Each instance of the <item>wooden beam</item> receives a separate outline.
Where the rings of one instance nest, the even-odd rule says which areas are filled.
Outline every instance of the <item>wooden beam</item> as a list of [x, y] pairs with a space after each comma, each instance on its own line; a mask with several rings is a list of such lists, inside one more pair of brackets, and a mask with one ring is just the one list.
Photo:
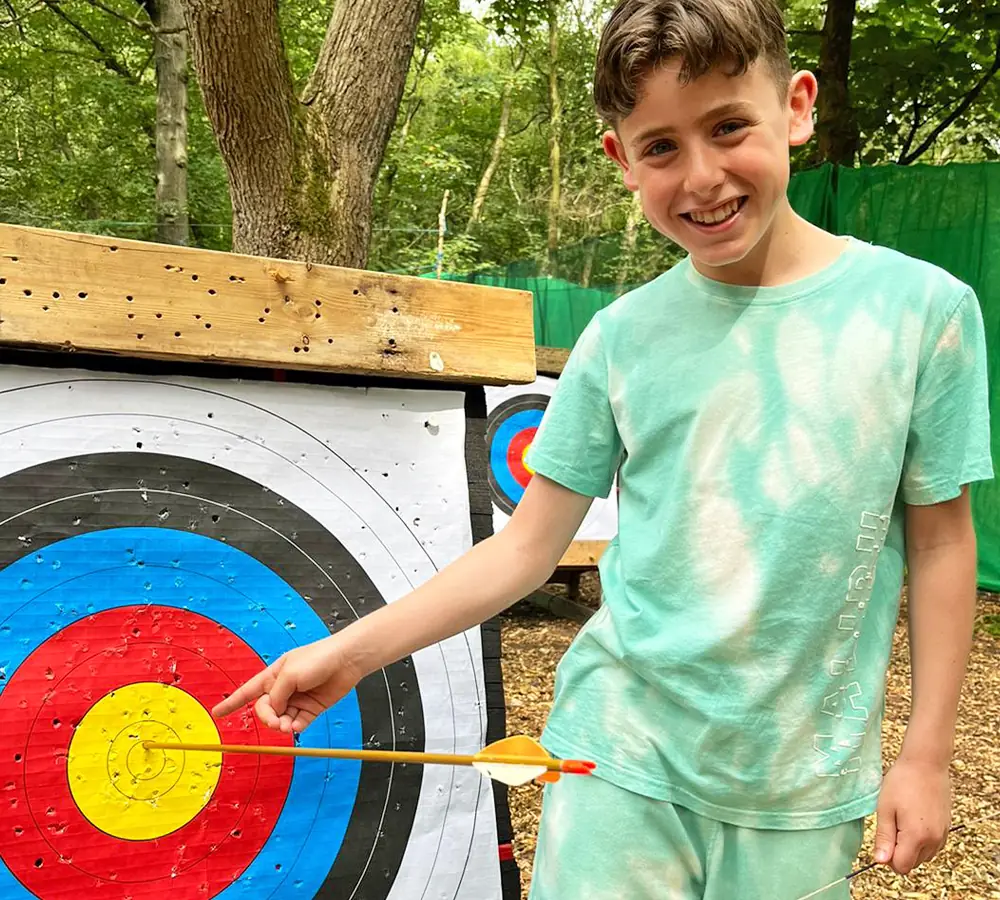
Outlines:
[[560, 561], [558, 567], [559, 569], [576, 568], [590, 569], [596, 568], [600, 558], [608, 547], [609, 542], [601, 540], [579, 540], [572, 542]]
[[536, 369], [538, 374], [554, 377], [561, 375], [569, 356], [570, 351], [566, 349], [538, 346], [535, 351], [536, 355]]
[[545, 609], [554, 615], [572, 620], [582, 624], [589, 620], [594, 614], [595, 610], [568, 598], [544, 589], [539, 589], [528, 595], [524, 600], [537, 607]]
[[479, 384], [527, 384], [536, 376], [531, 292], [395, 275], [3, 224], [0, 228], [0, 345], [105, 353], [152, 358]]

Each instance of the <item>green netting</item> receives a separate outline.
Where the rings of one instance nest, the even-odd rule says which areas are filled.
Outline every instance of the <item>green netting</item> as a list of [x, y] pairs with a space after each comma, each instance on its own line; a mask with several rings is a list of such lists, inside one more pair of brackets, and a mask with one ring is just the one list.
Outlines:
[[[802, 216], [835, 233], [847, 234], [890, 247], [941, 266], [977, 289], [986, 322], [993, 429], [993, 460], [1000, 471], [1000, 368], [1000, 164], [986, 164], [838, 169], [827, 167], [797, 175], [790, 188], [791, 203]], [[979, 545], [979, 579], [982, 587], [1000, 591], [1000, 479], [973, 487], [973, 499]]]
[[612, 291], [589, 288], [562, 279], [537, 276], [510, 276], [488, 272], [468, 276], [449, 274], [442, 275], [442, 280], [452, 280], [529, 291], [534, 295], [534, 327], [537, 345], [544, 346], [571, 348], [592, 316], [615, 299], [616, 294]]
[[[1000, 163], [846, 169], [826, 166], [795, 175], [789, 189], [792, 205], [802, 216], [836, 234], [850, 234], [935, 263], [973, 286], [978, 293], [986, 322], [994, 431], [992, 456], [1000, 471], [1000, 389], [994, 387], [1000, 383]], [[443, 276], [450, 279], [528, 290], [535, 296], [535, 332], [538, 345], [570, 348], [594, 313], [612, 301], [619, 293], [672, 265], [679, 257], [677, 248], [646, 231], [631, 254], [626, 253], [623, 235], [613, 235], [560, 251], [549, 261], [549, 276], [539, 275], [539, 263], [521, 260], [500, 270]], [[980, 553], [979, 578], [982, 587], [1000, 591], [1000, 479], [974, 488], [973, 497]], [[623, 271], [621, 260], [629, 259]]]

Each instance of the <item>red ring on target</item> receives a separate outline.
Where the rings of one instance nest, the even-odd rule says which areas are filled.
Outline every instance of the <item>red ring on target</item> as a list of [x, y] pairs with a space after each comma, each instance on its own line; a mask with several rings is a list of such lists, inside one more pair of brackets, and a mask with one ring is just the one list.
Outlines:
[[531, 427], [518, 432], [511, 440], [508, 448], [507, 459], [509, 470], [517, 482], [522, 488], [526, 488], [533, 474], [527, 469], [525, 462], [525, 456], [537, 432], [537, 427]]
[[[156, 681], [183, 690], [208, 709], [265, 663], [241, 638], [211, 619], [178, 607], [128, 606], [111, 609], [74, 622], [39, 645], [17, 669], [0, 695], [0, 719], [5, 725], [4, 751], [0, 755], [0, 782], [4, 787], [4, 826], [0, 831], [0, 854], [16, 878], [35, 895], [64, 894], [75, 877], [89, 897], [146, 900], [167, 895], [209, 897], [217, 895], [241, 875], [264, 846], [282, 810], [292, 777], [292, 758], [220, 754], [221, 768], [216, 786], [203, 808], [183, 826], [154, 840], [131, 840], [110, 835], [92, 825], [76, 804], [67, 778], [67, 760], [74, 729], [91, 707], [111, 691], [129, 684]], [[264, 743], [252, 712], [215, 720], [222, 743]], [[268, 732], [266, 743], [291, 745], [292, 737]]]

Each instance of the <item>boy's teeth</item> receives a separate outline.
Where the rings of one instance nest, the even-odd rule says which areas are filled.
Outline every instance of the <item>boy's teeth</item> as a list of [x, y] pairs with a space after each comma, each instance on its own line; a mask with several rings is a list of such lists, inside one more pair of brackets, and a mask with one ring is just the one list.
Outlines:
[[723, 221], [736, 212], [739, 207], [739, 200], [733, 200], [726, 204], [713, 210], [703, 212], [697, 211], [693, 211], [688, 215], [696, 222], [703, 224], [714, 224]]

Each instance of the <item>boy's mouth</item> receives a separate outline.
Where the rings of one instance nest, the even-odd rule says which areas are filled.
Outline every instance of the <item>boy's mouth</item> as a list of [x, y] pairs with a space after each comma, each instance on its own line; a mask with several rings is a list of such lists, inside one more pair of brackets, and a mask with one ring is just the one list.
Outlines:
[[709, 210], [692, 211], [680, 214], [685, 220], [702, 228], [714, 229], [727, 223], [738, 215], [748, 200], [747, 195], [730, 200], [719, 206]]

